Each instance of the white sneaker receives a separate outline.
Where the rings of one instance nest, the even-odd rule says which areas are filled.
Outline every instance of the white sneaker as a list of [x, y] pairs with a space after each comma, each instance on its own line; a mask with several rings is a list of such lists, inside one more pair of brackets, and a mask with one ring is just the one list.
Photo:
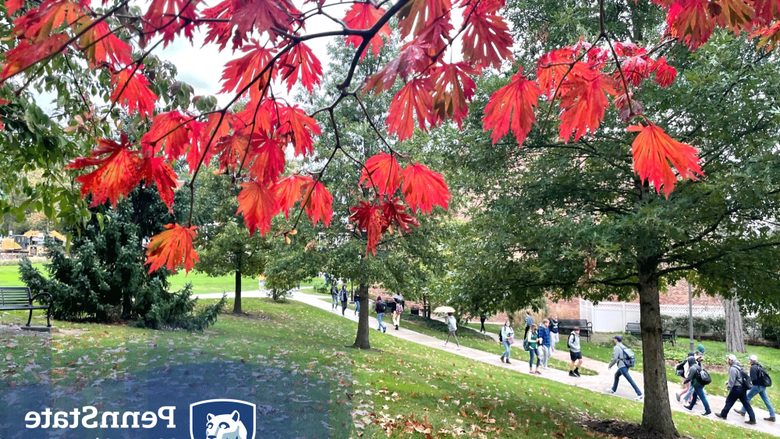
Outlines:
[[634, 397], [634, 401], [642, 401], [643, 399], [643, 395], [640, 395], [635, 398]]
[[609, 388], [605, 390], [604, 393], [609, 394], [615, 394], [615, 391], [610, 388]]
[[456, 350], [461, 350], [461, 347], [457, 346], [459, 347], [456, 347]]
[[543, 369], [548, 370], [550, 369], [546, 366], [543, 366]]
[[446, 342], [442, 345], [445, 347], [447, 347], [447, 343]]

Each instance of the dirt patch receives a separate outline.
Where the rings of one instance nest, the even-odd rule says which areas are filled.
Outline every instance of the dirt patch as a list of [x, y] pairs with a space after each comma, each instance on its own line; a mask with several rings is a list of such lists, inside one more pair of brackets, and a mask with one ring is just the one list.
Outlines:
[[[578, 423], [583, 427], [610, 437], [614, 437], [634, 439], [659, 439], [659, 435], [648, 433], [643, 431], [640, 424], [631, 423], [615, 420], [584, 419]], [[693, 439], [688, 436], [681, 436], [682, 439]]]

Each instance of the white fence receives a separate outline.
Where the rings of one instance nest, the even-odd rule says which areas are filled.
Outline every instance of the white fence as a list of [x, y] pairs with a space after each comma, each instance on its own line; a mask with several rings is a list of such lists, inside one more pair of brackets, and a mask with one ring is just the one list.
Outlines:
[[[640, 307], [638, 303], [613, 302], [602, 302], [596, 305], [589, 301], [580, 298], [580, 318], [592, 321], [594, 332], [625, 332], [626, 324], [630, 322], [636, 323], [640, 322]], [[723, 306], [710, 306], [698, 305], [693, 307], [693, 316], [707, 317], [724, 316]], [[688, 306], [684, 305], [661, 305], [661, 314], [672, 316], [687, 316], [689, 311]]]

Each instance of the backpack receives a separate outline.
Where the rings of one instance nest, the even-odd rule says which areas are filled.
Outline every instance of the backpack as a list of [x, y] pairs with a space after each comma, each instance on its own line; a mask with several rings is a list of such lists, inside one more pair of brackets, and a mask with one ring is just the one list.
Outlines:
[[684, 369], [685, 363], [687, 360], [682, 361], [684, 362], [679, 363], [676, 367], [676, 376], [682, 377], [683, 375], [684, 377]]
[[635, 366], [636, 364], [636, 360], [635, 353], [629, 348], [623, 348], [623, 355], [621, 359], [625, 365], [626, 367], [630, 368]]
[[746, 390], [750, 390], [753, 386], [752, 382], [748, 373], [746, 373], [744, 369], [739, 370], [742, 383], [742, 387]]
[[386, 310], [386, 304], [382, 301], [377, 301], [375, 308], [376, 312], [379, 313], [384, 313]]
[[771, 378], [762, 365], [758, 364], [758, 369], [757, 380], [760, 384], [761, 386], [766, 387], [770, 387], [772, 386], [772, 382]]
[[712, 379], [709, 373], [704, 369], [700, 367], [698, 375], [698, 379], [701, 384], [705, 386], [711, 384], [712, 380]]
[[572, 341], [574, 334], [575, 333], [571, 333], [569, 337], [568, 336], [567, 344], [567, 348], [570, 349], [572, 348]]
[[530, 351], [530, 343], [528, 339], [524, 339], [523, 343], [523, 347], [524, 351]]

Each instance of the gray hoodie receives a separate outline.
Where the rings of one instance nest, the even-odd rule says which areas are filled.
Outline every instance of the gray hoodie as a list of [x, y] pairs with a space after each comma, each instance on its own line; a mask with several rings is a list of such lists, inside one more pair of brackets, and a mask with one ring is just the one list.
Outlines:
[[568, 344], [570, 352], [575, 353], [579, 353], [580, 351], [580, 336], [573, 332], [572, 332], [569, 337]]
[[620, 342], [615, 345], [613, 349], [613, 357], [608, 367], [611, 368], [616, 363], [618, 368], [626, 367], [626, 366], [622, 359], [623, 357], [623, 350], [627, 348]]
[[744, 387], [742, 380], [742, 374], [741, 376], [742, 368], [740, 362], [735, 360], [731, 364], [729, 370], [729, 376], [727, 386], [727, 390], [731, 390], [733, 387], [738, 386]]

